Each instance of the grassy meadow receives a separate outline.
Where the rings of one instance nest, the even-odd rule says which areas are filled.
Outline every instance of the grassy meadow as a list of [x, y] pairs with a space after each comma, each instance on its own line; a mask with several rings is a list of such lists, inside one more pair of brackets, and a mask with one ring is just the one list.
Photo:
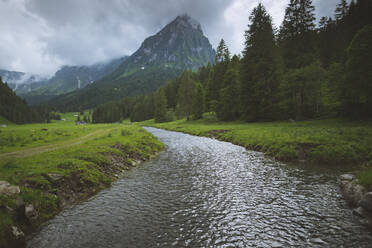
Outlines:
[[243, 122], [218, 122], [213, 115], [207, 114], [200, 120], [191, 121], [181, 120], [164, 123], [155, 123], [153, 120], [140, 123], [144, 126], [151, 126], [164, 129], [183, 132], [195, 135], [202, 136], [212, 137], [246, 147], [248, 149], [265, 152], [264, 153], [281, 161], [294, 162], [300, 161], [304, 163], [326, 165], [342, 165], [349, 166], [351, 170], [362, 170], [359, 174], [361, 183], [372, 186], [372, 123], [368, 122], [350, 122], [338, 119], [289, 122], [247, 123]]
[[[31, 203], [39, 214], [38, 219], [33, 225], [38, 225], [62, 210], [63, 202], [71, 196], [71, 201], [84, 199], [103, 188], [108, 186], [117, 178], [119, 174], [140, 161], [148, 160], [152, 156], [165, 147], [155, 137], [137, 125], [123, 124], [96, 124], [76, 125], [74, 114], [67, 114], [61, 117], [66, 121], [56, 121], [46, 124], [12, 125], [9, 121], [7, 127], [0, 127], [0, 179], [20, 187], [21, 191], [20, 195], [9, 196], [0, 194], [0, 246], [5, 242], [6, 232], [14, 224], [22, 227], [26, 224], [16, 216], [16, 202], [18, 197], [22, 198], [26, 205]], [[75, 193], [78, 199], [72, 199]]]
[[23, 150], [28, 148], [59, 143], [63, 141], [68, 141], [86, 136], [94, 131], [111, 128], [108, 126], [100, 126], [98, 129], [96, 125], [76, 125], [75, 123], [76, 117], [71, 113], [62, 115], [62, 117], [66, 121], [52, 121], [52, 123], [44, 124], [15, 125], [8, 122], [7, 127], [3, 128], [0, 127], [0, 154], [7, 153], [19, 150]]

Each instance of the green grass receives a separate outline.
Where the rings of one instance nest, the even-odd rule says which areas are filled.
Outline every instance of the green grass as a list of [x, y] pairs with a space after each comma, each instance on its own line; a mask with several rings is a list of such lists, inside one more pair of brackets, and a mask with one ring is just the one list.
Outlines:
[[[65, 121], [52, 121], [52, 123], [20, 125], [10, 125], [4, 128], [0, 128], [0, 154], [20, 150], [27, 148], [36, 147], [53, 143], [75, 139], [86, 135], [97, 129], [97, 126], [93, 125], [83, 125], [79, 126], [75, 125], [76, 117], [73, 116], [78, 113], [69, 113], [67, 114], [62, 114], [61, 117], [67, 120]], [[100, 126], [100, 130], [111, 127], [107, 125], [105, 126]]]
[[6, 125], [14, 125], [14, 124], [5, 118], [1, 116], [0, 117], [0, 126], [5, 124]]
[[[0, 180], [4, 180], [21, 187], [21, 196], [25, 202], [33, 204], [37, 209], [40, 215], [39, 222], [43, 222], [56, 214], [60, 209], [60, 198], [55, 196], [66, 189], [62, 187], [69, 187], [68, 182], [74, 178], [74, 183], [81, 185], [81, 195], [88, 196], [101, 189], [110, 185], [115, 178], [114, 174], [119, 173], [118, 166], [112, 162], [111, 157], [120, 158], [124, 166], [130, 166], [134, 160], [146, 160], [159, 151], [165, 146], [151, 134], [136, 125], [124, 124], [91, 124], [80, 126], [74, 124], [73, 114], [63, 115], [68, 121], [55, 121], [54, 123], [46, 124], [14, 125], [8, 128], [4, 128], [0, 134], [0, 139], [8, 141], [2, 143], [0, 156]], [[0, 197], [0, 240], [4, 230], [15, 222], [11, 212], [7, 211], [5, 206], [14, 207], [17, 196], [11, 197]], [[58, 183], [49, 176], [50, 172], [64, 176], [63, 183]], [[76, 144], [75, 140], [90, 133], [97, 133], [88, 139]], [[50, 151], [41, 149], [46, 145], [53, 145], [55, 149]], [[39, 151], [34, 154], [27, 153], [31, 151]], [[11, 150], [12, 154], [4, 154]], [[13, 142], [8, 142], [11, 136]], [[49, 129], [42, 132], [42, 128]]]
[[[308, 163], [324, 165], [345, 165], [350, 167], [350, 169], [354, 169], [361, 165], [370, 164], [372, 167], [372, 126], [370, 122], [353, 122], [337, 119], [294, 122], [278, 122], [256, 123], [232, 122], [218, 122], [213, 115], [207, 114], [202, 120], [192, 121], [180, 120], [167, 123], [154, 123], [153, 120], [140, 123], [144, 126], [152, 126], [164, 129], [178, 131], [200, 136], [215, 137], [221, 140], [231, 142], [235, 144], [240, 145], [252, 150], [261, 151], [270, 156], [282, 161], [296, 161], [303, 160]], [[365, 170], [361, 174], [365, 184], [372, 185], [372, 171], [369, 175]]]

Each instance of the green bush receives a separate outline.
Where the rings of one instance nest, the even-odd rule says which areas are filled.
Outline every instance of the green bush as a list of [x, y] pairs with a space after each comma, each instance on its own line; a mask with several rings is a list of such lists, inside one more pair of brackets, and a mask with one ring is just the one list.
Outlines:
[[298, 153], [296, 149], [296, 146], [292, 145], [284, 145], [286, 146], [282, 146], [279, 151], [276, 155], [275, 157], [276, 157], [281, 160], [285, 161], [289, 161], [298, 159]]
[[313, 149], [310, 154], [310, 159], [315, 162], [330, 163], [351, 163], [355, 162], [359, 160], [359, 157], [355, 149], [349, 144], [338, 144], [336, 145], [320, 145]]
[[361, 184], [368, 186], [372, 186], [372, 167], [369, 168], [359, 173], [358, 178], [359, 179]]

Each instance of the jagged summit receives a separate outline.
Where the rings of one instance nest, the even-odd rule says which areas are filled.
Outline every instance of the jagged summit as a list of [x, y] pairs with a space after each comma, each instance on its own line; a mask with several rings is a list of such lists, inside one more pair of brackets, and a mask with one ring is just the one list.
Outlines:
[[185, 12], [185, 14], [178, 16], [174, 19], [175, 20], [168, 25], [172, 25], [172, 24], [176, 26], [176, 28], [183, 29], [189, 28], [197, 30], [203, 33], [200, 23], [196, 20], [191, 17], [187, 14]]
[[200, 23], [188, 15], [184, 14], [177, 17], [157, 33], [144, 41], [136, 52], [125, 62], [119, 67], [115, 74], [115, 77], [122, 77], [132, 73], [138, 70], [144, 70], [149, 67], [154, 66], [160, 66], [176, 68], [181, 70], [188, 69], [196, 69], [209, 63], [213, 63], [215, 59], [215, 52], [207, 37], [204, 36]]

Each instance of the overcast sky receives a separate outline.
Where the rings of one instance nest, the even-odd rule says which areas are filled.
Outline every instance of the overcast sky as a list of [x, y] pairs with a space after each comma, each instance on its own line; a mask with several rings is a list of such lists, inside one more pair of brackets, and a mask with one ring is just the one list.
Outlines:
[[[127, 0], [0, 0], [0, 68], [10, 70], [21, 71], [46, 75], [51, 75], [63, 65], [77, 65], [90, 64], [125, 55], [130, 55], [137, 49], [145, 38], [156, 33], [179, 14], [187, 13], [199, 21], [206, 35], [215, 48], [221, 38], [225, 39], [232, 53], [240, 53], [244, 42], [243, 37], [244, 31], [247, 27], [249, 13], [259, 2], [263, 3], [272, 17], [275, 25], [279, 26], [282, 21], [285, 8], [290, 0]], [[341, 0], [314, 0], [317, 17], [333, 14], [336, 4]]]

